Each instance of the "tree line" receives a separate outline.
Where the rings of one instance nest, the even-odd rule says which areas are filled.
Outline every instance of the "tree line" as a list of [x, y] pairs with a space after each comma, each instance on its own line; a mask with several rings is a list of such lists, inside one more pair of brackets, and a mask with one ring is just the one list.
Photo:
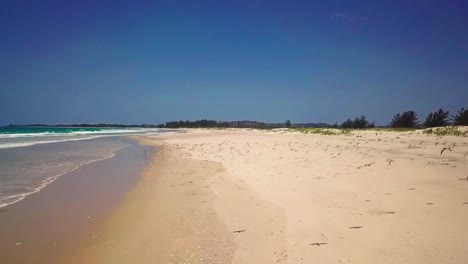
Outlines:
[[435, 127], [451, 125], [468, 125], [468, 109], [463, 108], [450, 117], [449, 111], [447, 110], [440, 109], [434, 112], [429, 113], [426, 118], [424, 122], [420, 124], [417, 113], [414, 111], [407, 111], [400, 114], [396, 114], [393, 118], [389, 124], [390, 127], [399, 128], [406, 128], [425, 127], [429, 128], [431, 127]]
[[[361, 116], [346, 120], [340, 124], [336, 123], [332, 125], [325, 123], [316, 123], [292, 124], [290, 120], [288, 120], [283, 123], [268, 123], [253, 121], [220, 121], [204, 119], [195, 121], [173, 121], [158, 125], [157, 127], [164, 128], [248, 128], [271, 129], [271, 128], [294, 127], [318, 127], [341, 128], [347, 128], [358, 129], [371, 128], [375, 127], [375, 122], [371, 122], [367, 120], [366, 116], [362, 115]], [[451, 125], [468, 125], [468, 109], [463, 108], [451, 116], [448, 110], [440, 109], [434, 112], [428, 114], [424, 122], [420, 124], [417, 113], [414, 111], [404, 111], [406, 112], [396, 114], [388, 125], [389, 127], [398, 128], [437, 127]]]
[[286, 127], [292, 126], [289, 120], [284, 123], [269, 123], [253, 121], [243, 120], [245, 121], [219, 121], [213, 120], [203, 119], [201, 120], [191, 121], [187, 120], [173, 121], [158, 125], [158, 127], [165, 128], [250, 128], [265, 129]]

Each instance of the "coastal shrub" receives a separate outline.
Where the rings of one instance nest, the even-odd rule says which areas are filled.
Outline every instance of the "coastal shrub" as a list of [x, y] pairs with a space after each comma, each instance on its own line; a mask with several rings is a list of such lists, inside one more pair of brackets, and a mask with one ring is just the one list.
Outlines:
[[468, 130], [463, 131], [458, 128], [459, 127], [453, 126], [447, 126], [449, 127], [431, 128], [427, 129], [423, 131], [423, 133], [432, 135], [441, 136], [468, 136]]
[[417, 126], [418, 124], [418, 118], [416, 112], [412, 111], [407, 111], [400, 114], [396, 114], [393, 118], [389, 125], [390, 127], [397, 128], [413, 128]]
[[364, 115], [361, 115], [361, 117], [355, 117], [355, 119], [354, 120], [348, 119], [341, 124], [341, 128], [352, 128], [356, 129], [371, 128], [375, 127], [375, 123], [373, 122], [369, 122]]
[[458, 111], [456, 115], [452, 115], [452, 117], [454, 125], [459, 125], [468, 126], [468, 109], [462, 108], [462, 109]]
[[443, 109], [439, 109], [438, 111], [431, 113], [429, 113], [425, 120], [424, 125], [426, 127], [438, 127], [445, 126], [449, 124], [448, 117], [449, 119], [449, 111], [444, 111]]
[[329, 135], [350, 135], [352, 134], [352, 130], [350, 129], [343, 129], [325, 128], [296, 128], [295, 130], [305, 134], [310, 134]]

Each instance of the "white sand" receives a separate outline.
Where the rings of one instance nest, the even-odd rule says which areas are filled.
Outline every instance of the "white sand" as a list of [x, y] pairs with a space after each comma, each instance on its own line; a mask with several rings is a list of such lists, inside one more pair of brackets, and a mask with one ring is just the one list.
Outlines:
[[[81, 251], [88, 263], [334, 263], [467, 263], [468, 251], [468, 137], [440, 137], [411, 133], [366, 131], [347, 136], [329, 136], [275, 131], [231, 130], [192, 130], [187, 133], [145, 140], [146, 144], [163, 144], [164, 149], [139, 184], [129, 195], [128, 199], [109, 221], [98, 244], [108, 243], [116, 233], [121, 241], [111, 248], [95, 251]], [[189, 191], [180, 188], [180, 181], [191, 186]], [[441, 155], [442, 148], [452, 146]], [[170, 197], [172, 202], [160, 201]], [[162, 235], [163, 230], [173, 230]], [[157, 246], [147, 241], [156, 241]]]

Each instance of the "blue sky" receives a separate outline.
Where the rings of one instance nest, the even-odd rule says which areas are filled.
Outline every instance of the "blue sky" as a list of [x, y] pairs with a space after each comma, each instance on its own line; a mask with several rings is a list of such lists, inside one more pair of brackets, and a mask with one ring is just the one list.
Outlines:
[[255, 120], [273, 122], [289, 119], [295, 122], [338, 122], [363, 114], [378, 124], [386, 124], [396, 112], [415, 109], [421, 118], [440, 107], [453, 111], [468, 106], [468, 1], [343, 1], [0, 1], [0, 124], [51, 123], [87, 123], [104, 122], [127, 123], [158, 123], [178, 119]]

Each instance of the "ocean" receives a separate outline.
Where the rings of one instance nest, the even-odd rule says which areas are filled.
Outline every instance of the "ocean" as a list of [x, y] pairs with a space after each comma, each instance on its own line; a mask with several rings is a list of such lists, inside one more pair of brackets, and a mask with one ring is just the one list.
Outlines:
[[28, 195], [39, 191], [60, 177], [75, 170], [84, 165], [113, 157], [116, 152], [129, 147], [137, 142], [122, 137], [129, 135], [146, 135], [172, 132], [170, 130], [160, 129], [126, 128], [115, 128], [45, 127], [2, 127], [0, 131], [0, 207], [4, 207], [22, 200]]

